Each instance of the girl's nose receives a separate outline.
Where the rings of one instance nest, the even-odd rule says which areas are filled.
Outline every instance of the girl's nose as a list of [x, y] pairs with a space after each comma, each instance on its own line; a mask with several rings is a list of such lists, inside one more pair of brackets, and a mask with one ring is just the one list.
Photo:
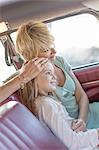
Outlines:
[[53, 74], [53, 79], [57, 80], [57, 78], [55, 74]]

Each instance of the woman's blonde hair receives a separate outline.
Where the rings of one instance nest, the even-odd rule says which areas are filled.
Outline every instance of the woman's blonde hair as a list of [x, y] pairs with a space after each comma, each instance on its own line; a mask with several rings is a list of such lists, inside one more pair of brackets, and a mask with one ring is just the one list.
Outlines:
[[29, 22], [27, 23], [26, 23], [20, 26], [17, 32], [16, 47], [17, 51], [27, 60], [34, 59], [32, 58], [37, 57], [40, 50], [44, 50], [49, 48], [49, 46], [53, 44], [54, 38], [50, 33], [48, 29], [47, 25], [41, 22], [37, 22], [33, 23], [34, 22]]

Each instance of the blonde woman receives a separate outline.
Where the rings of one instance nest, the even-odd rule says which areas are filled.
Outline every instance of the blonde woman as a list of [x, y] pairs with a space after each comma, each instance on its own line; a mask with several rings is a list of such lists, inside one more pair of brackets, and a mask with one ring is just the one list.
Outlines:
[[[84, 131], [86, 130], [86, 126], [89, 128], [98, 128], [99, 126], [99, 103], [97, 103], [89, 104], [89, 102], [86, 94], [82, 88], [79, 82], [75, 76], [70, 66], [62, 57], [56, 56], [56, 51], [54, 47], [54, 39], [52, 35], [50, 33], [47, 26], [43, 23], [39, 22], [33, 23], [34, 22], [29, 22], [25, 24], [24, 24], [19, 27], [17, 36], [16, 45], [17, 49], [22, 56], [24, 57], [25, 61], [28, 61], [36, 57], [44, 57], [50, 59], [53, 63], [57, 80], [57, 87], [55, 91], [55, 94], [65, 107], [71, 117], [75, 118], [75, 119], [72, 124], [72, 129], [75, 131]], [[27, 90], [28, 89], [24, 90], [27, 91]]]
[[[41, 123], [45, 123], [51, 130], [64, 144], [70, 150], [98, 150], [99, 139], [99, 129], [86, 130], [85, 132], [79, 131], [81, 132], [76, 132], [71, 129], [72, 122], [74, 119], [69, 116], [65, 108], [64, 107], [57, 98], [53, 95], [53, 91], [56, 89], [57, 85], [57, 80], [54, 72], [54, 68], [52, 64], [49, 61], [45, 66], [43, 70], [32, 80], [32, 86], [31, 90], [29, 89], [27, 89], [28, 92], [28, 100], [27, 99], [27, 97], [24, 96], [24, 102], [26, 101], [28, 101], [27, 106], [28, 106], [29, 109], [32, 109], [32, 112], [38, 117], [41, 122]], [[26, 93], [22, 93], [20, 94], [24, 94]]]

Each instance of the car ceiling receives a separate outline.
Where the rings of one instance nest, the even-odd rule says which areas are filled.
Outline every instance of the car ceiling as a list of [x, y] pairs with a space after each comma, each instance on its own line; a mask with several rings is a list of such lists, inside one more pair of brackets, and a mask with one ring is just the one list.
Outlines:
[[44, 21], [58, 17], [66, 15], [74, 12], [78, 12], [87, 8], [92, 8], [98, 10], [99, 10], [99, 0], [28, 0], [30, 1], [26, 0], [0, 0], [0, 22], [8, 22], [11, 28], [15, 28], [19, 26], [20, 24], [30, 20], [36, 21], [39, 20]]

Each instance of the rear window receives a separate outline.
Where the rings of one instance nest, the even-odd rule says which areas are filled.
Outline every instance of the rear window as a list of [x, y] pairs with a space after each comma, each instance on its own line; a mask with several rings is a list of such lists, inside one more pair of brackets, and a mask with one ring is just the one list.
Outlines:
[[70, 63], [72, 67], [82, 66], [99, 62], [99, 21], [97, 18], [90, 14], [81, 14], [83, 15], [78, 15], [67, 18], [52, 22], [49, 25], [49, 27], [51, 31], [55, 38], [55, 42], [57, 53], [57, 54], [62, 56]]

